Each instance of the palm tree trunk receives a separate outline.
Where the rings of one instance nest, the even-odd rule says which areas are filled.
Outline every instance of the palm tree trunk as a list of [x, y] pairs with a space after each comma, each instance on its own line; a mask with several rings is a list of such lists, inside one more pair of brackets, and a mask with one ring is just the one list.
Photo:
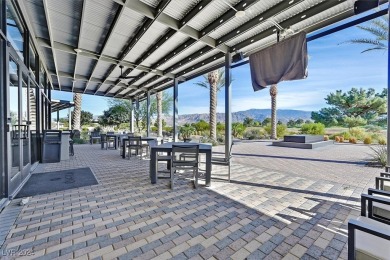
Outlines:
[[163, 136], [162, 133], [162, 93], [161, 91], [156, 93], [157, 109], [157, 124], [158, 132], [157, 136], [161, 137]]
[[217, 86], [214, 84], [209, 87], [211, 87], [210, 92], [210, 138], [214, 140], [216, 140], [217, 136], [216, 135], [216, 117], [217, 99]]
[[277, 117], [276, 113], [277, 107], [276, 99], [277, 95], [277, 85], [275, 84], [276, 85], [272, 85], [270, 89], [271, 101], [271, 139], [277, 139]]
[[72, 129], [77, 130], [81, 130], [81, 123], [80, 125], [81, 117], [81, 111], [82, 99], [82, 95], [79, 93], [74, 93], [73, 98], [74, 105], [74, 109], [72, 121]]

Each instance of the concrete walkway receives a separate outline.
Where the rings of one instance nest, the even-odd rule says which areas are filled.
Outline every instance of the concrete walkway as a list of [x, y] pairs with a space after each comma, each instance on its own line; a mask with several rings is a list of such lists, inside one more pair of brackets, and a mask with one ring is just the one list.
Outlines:
[[[154, 185], [150, 184], [148, 172], [150, 161], [134, 158], [130, 160], [121, 158], [118, 151], [100, 149], [99, 145], [75, 145], [75, 155], [71, 160], [55, 164], [40, 165], [36, 172], [44, 172], [85, 167], [90, 167], [98, 178], [99, 185], [92, 186], [32, 197], [29, 203], [22, 208], [6, 239], [1, 252], [33, 252], [32, 256], [26, 258], [52, 259], [56, 258], [63, 259], [75, 258], [82, 259], [243, 259], [347, 259], [347, 221], [359, 214], [359, 195], [367, 187], [373, 185], [372, 178], [381, 170], [365, 168], [355, 161], [348, 163], [352, 155], [348, 152], [336, 162], [331, 162], [334, 150], [320, 154], [323, 161], [314, 160], [317, 156], [306, 151], [281, 150], [277, 152], [263, 143], [234, 145], [234, 158], [231, 183], [213, 180], [211, 188], [201, 187], [195, 191], [183, 175], [172, 192], [168, 187], [168, 181], [163, 179]], [[213, 167], [213, 177], [225, 178], [227, 167]], [[276, 155], [282, 158], [258, 156], [263, 154], [269, 148], [268, 155]], [[281, 157], [295, 157], [303, 159], [287, 159]], [[336, 165], [342, 169], [334, 171]], [[339, 153], [343, 154], [341, 145]]]

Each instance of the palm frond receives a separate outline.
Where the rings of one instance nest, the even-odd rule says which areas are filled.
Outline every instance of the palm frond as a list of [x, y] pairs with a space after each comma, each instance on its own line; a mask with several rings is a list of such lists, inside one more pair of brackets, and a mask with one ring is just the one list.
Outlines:
[[350, 43], [361, 44], [368, 44], [380, 47], [388, 49], [387, 48], [387, 46], [383, 43], [377, 40], [369, 39], [353, 39], [349, 41]]
[[386, 48], [376, 47], [374, 48], [370, 48], [363, 51], [360, 53], [364, 53], [370, 51], [379, 50], [383, 50], [384, 51], [388, 49]]
[[[377, 37], [377, 40], [387, 40], [388, 38], [388, 33], [385, 25], [376, 25], [374, 26], [369, 26], [371, 27], [363, 26], [356, 26], [360, 29], [368, 32], [371, 34], [372, 34]], [[381, 26], [383, 26], [386, 28], [381, 28]]]

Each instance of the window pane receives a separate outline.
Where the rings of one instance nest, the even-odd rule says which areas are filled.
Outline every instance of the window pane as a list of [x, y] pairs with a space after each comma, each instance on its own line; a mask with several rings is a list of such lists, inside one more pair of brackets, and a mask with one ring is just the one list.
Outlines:
[[13, 47], [17, 52], [22, 60], [23, 60], [23, 47], [24, 39], [23, 35], [24, 31], [23, 27], [18, 17], [14, 7], [10, 0], [7, 0], [6, 5], [7, 27], [7, 37]]

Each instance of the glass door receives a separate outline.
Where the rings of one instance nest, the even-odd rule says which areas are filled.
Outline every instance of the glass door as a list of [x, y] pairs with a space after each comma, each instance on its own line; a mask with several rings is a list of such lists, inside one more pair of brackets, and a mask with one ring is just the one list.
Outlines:
[[9, 47], [9, 62], [8, 67], [9, 73], [8, 96], [8, 121], [10, 132], [8, 139], [10, 154], [8, 161], [11, 167], [8, 168], [8, 197], [14, 197], [20, 189], [30, 174], [31, 165], [30, 128], [30, 102], [29, 98], [30, 84], [30, 80], [27, 69], [14, 51], [12, 47]]
[[8, 90], [9, 96], [9, 113], [10, 143], [10, 147], [11, 151], [9, 160], [11, 165], [10, 173], [8, 177], [9, 181], [9, 194], [13, 193], [13, 192], [21, 182], [21, 166], [20, 137], [21, 133], [19, 118], [20, 111], [19, 100], [19, 67], [17, 63], [10, 57], [9, 62], [9, 86]]

